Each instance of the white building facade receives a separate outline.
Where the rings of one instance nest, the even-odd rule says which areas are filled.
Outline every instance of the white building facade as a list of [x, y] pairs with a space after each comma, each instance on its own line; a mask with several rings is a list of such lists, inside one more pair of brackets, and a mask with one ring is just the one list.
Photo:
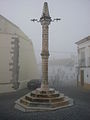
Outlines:
[[85, 38], [77, 42], [76, 41], [77, 46], [78, 56], [78, 68], [77, 66], [78, 73], [77, 71], [78, 74], [77, 79], [78, 77], [77, 82], [78, 85], [88, 89], [89, 87], [90, 89], [90, 36], [89, 36]]
[[32, 42], [20, 29], [20, 28], [15, 25], [4, 17], [0, 15], [0, 92], [9, 92], [14, 91], [18, 89], [25, 88], [27, 86], [27, 82], [31, 80], [32, 79], [37, 79], [38, 77], [38, 70], [35, 56]]

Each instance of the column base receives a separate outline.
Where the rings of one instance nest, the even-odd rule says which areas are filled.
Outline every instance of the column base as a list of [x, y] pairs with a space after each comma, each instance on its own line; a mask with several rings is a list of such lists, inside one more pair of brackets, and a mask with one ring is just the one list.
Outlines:
[[73, 100], [70, 98], [66, 96], [63, 95], [65, 94], [60, 93], [57, 91], [51, 88], [45, 91], [41, 89], [43, 88], [39, 88], [35, 90], [30, 93], [27, 94], [19, 99], [15, 102], [16, 104], [15, 103], [15, 108], [24, 112], [37, 111], [43, 111], [54, 110], [66, 107], [72, 106], [73, 104]]
[[39, 88], [43, 91], [49, 91], [49, 89], [48, 85], [42, 84], [41, 83], [41, 88]]

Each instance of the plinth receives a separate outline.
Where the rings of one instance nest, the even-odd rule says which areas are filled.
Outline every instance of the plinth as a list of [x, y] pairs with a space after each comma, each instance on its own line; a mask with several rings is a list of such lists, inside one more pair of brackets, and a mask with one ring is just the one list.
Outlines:
[[65, 97], [63, 93], [58, 93], [60, 92], [53, 90], [55, 89], [50, 89], [47, 91], [43, 91], [39, 88], [40, 89], [37, 89], [33, 91], [32, 92], [27, 94], [19, 99], [14, 103], [16, 103], [15, 108], [16, 108], [24, 112], [37, 111], [41, 111], [54, 110], [66, 107], [68, 107], [73, 105], [73, 100], [70, 98], [66, 96]]

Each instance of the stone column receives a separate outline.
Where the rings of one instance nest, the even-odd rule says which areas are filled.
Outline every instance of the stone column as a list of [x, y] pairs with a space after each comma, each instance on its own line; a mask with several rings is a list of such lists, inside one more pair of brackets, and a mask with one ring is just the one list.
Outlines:
[[48, 5], [46, 1], [44, 4], [42, 16], [41, 16], [40, 20], [42, 27], [42, 50], [41, 54], [42, 58], [42, 80], [41, 89], [45, 91], [48, 91], [49, 87], [48, 89], [48, 60], [49, 56], [48, 43], [48, 33], [49, 25], [51, 21], [51, 17], [49, 16]]
[[41, 52], [42, 60], [42, 81], [41, 88], [44, 90], [48, 90], [48, 60], [49, 56], [48, 45], [48, 25], [42, 25], [42, 54]]

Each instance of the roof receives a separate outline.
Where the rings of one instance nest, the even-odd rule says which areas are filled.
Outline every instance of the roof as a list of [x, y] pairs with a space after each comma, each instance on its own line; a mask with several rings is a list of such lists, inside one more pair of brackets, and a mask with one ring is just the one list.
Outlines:
[[[8, 26], [5, 24], [4, 24], [5, 28], [5, 32], [7, 29], [7, 33], [11, 34], [9, 33], [14, 34], [18, 34], [18, 35], [23, 37], [23, 38], [28, 40], [32, 42], [30, 38], [29, 40], [29, 37], [16, 25], [3, 16], [1, 14], [0, 16], [0, 20], [4, 20], [6, 21], [4, 22], [9, 24], [13, 27], [13, 31], [11, 30], [10, 32], [11, 27], [9, 26], [8, 25], [9, 31], [6, 27]], [[12, 32], [11, 33], [11, 31], [12, 31]]]
[[89, 36], [85, 38], [80, 40], [79, 41], [74, 44], [77, 44], [78, 45], [86, 42], [90, 40], [90, 36]]
[[15, 27], [19, 29], [19, 27], [17, 26], [6, 18], [4, 16], [0, 15], [1, 18], [6, 20], [7, 21]]

